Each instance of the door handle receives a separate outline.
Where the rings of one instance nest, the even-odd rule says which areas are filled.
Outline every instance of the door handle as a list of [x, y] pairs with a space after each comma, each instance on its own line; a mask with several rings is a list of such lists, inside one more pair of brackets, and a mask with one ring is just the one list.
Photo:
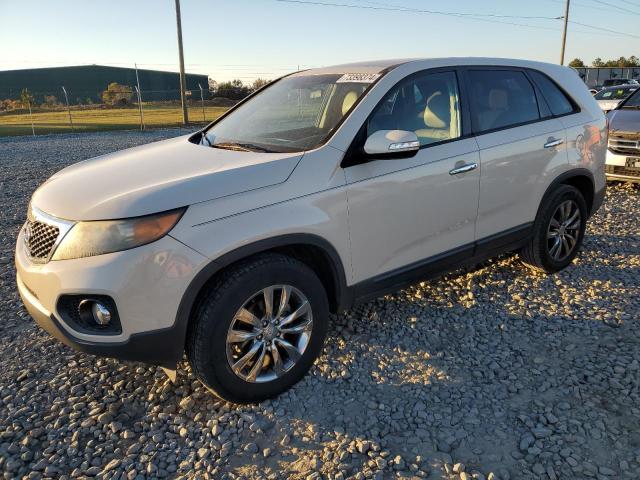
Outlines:
[[562, 139], [549, 139], [549, 141], [548, 142], [544, 144], [544, 148], [552, 148], [560, 145], [564, 143], [564, 140]]
[[478, 165], [476, 164], [478, 163], [469, 163], [453, 169], [449, 171], [449, 175], [454, 175], [471, 171], [476, 169]]

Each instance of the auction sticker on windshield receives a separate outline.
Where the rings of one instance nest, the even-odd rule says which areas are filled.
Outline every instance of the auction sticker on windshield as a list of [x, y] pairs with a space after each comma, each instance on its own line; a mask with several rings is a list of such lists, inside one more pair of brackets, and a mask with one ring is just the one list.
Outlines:
[[380, 74], [374, 73], [346, 73], [335, 82], [338, 83], [372, 83], [380, 77]]

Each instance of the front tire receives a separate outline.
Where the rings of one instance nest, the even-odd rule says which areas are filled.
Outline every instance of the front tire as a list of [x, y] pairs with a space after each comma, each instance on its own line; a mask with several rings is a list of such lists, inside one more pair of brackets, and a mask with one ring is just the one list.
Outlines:
[[260, 401], [273, 397], [290, 388], [302, 378], [320, 353], [327, 332], [329, 311], [327, 295], [321, 281], [307, 265], [293, 258], [278, 254], [261, 254], [239, 264], [222, 274], [206, 291], [200, 301], [187, 333], [187, 356], [197, 378], [210, 390], [222, 399], [236, 403], [247, 403]]
[[537, 271], [548, 273], [554, 273], [568, 266], [576, 256], [582, 243], [586, 227], [587, 215], [587, 207], [584, 198], [578, 189], [569, 185], [561, 185], [544, 199], [541, 205], [533, 227], [533, 235], [530, 241], [520, 252], [520, 257], [524, 264]]

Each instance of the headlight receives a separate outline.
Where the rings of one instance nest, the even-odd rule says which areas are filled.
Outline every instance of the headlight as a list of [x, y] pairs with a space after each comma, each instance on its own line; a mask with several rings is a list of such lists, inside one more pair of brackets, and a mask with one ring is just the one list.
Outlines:
[[166, 235], [175, 225], [186, 209], [178, 209], [163, 213], [127, 219], [103, 221], [89, 221], [76, 223], [64, 237], [54, 253], [52, 260], [60, 260], [87, 257], [129, 249], [153, 242]]

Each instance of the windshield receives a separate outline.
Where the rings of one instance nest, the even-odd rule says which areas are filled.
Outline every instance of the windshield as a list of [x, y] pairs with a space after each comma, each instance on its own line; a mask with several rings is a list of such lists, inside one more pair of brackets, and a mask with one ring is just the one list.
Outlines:
[[639, 108], [640, 106], [640, 89], [639, 89], [635, 91], [635, 93], [630, 96], [622, 106], [621, 108]]
[[630, 94], [638, 88], [636, 87], [620, 87], [622, 88], [609, 89], [598, 92], [594, 97], [597, 100], [620, 100], [626, 98]]
[[380, 75], [376, 74], [311, 74], [286, 77], [278, 81], [250, 99], [210, 128], [204, 135], [202, 142], [216, 148], [269, 152], [293, 152], [309, 150], [318, 147], [327, 139], [372, 83]]

